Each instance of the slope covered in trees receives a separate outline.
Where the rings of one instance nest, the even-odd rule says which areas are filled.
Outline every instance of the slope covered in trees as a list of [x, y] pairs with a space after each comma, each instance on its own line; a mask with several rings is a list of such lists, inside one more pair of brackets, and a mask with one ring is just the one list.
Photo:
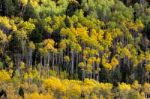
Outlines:
[[8, 98], [13, 98], [23, 97], [26, 99], [67, 99], [82, 99], [80, 98], [90, 99], [101, 98], [112, 99], [117, 97], [131, 99], [139, 99], [150, 97], [150, 40], [150, 2], [147, 0], [0, 0], [0, 84], [3, 85], [0, 89], [3, 90], [0, 92], [6, 93]]

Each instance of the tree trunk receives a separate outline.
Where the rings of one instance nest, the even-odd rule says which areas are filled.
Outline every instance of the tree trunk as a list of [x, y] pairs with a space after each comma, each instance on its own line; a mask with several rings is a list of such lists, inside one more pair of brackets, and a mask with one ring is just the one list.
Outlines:
[[72, 50], [71, 55], [71, 73], [73, 76], [74, 70], [74, 52]]
[[54, 53], [52, 53], [52, 68], [54, 71]]

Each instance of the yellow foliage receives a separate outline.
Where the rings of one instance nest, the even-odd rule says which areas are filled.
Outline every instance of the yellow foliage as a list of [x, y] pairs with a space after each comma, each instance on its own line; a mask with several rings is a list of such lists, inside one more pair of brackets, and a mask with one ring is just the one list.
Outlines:
[[27, 94], [25, 94], [25, 99], [55, 99], [53, 95], [54, 94], [40, 94], [36, 92], [35, 93]]
[[34, 24], [27, 21], [23, 22], [20, 22], [19, 26], [17, 27], [20, 27], [20, 31], [22, 29], [28, 33], [29, 35], [31, 33], [34, 28], [35, 30], [35, 25]]
[[68, 56], [64, 56], [64, 61], [66, 62], [70, 62], [70, 57]]
[[19, 40], [26, 40], [27, 38], [27, 32], [23, 30], [19, 30], [21, 31], [16, 31], [16, 35], [18, 39]]
[[149, 93], [150, 93], [150, 83], [144, 83], [144, 87], [143, 85], [144, 89], [144, 92]]
[[146, 64], [145, 69], [150, 72], [150, 64]]
[[85, 27], [81, 27], [83, 28], [77, 28], [75, 34], [76, 32], [76, 36], [83, 42], [85, 42], [88, 37], [87, 28]]
[[29, 73], [24, 73], [24, 78], [25, 80], [30, 79], [35, 79], [33, 78], [39, 79], [39, 74], [37, 70], [35, 69], [31, 69]]
[[21, 0], [22, 5], [25, 6], [28, 2], [28, 0]]
[[39, 0], [30, 0], [30, 4], [35, 8], [39, 6], [38, 4]]
[[25, 63], [23, 62], [20, 63], [20, 68], [23, 69], [25, 68]]
[[47, 32], [52, 33], [53, 31], [53, 29], [52, 28], [48, 26], [44, 26], [44, 28], [45, 28]]
[[90, 98], [95, 99], [99, 99], [98, 96], [94, 95]]
[[16, 25], [12, 25], [12, 30], [15, 31], [17, 30], [17, 26]]
[[126, 57], [131, 58], [132, 55], [131, 54], [129, 50], [130, 49], [127, 49], [126, 47], [122, 49], [122, 52], [123, 56], [128, 56]]
[[77, 84], [73, 84], [71, 87], [71, 91], [70, 89], [71, 93], [78, 95], [82, 94], [81, 93], [81, 86]]
[[137, 20], [136, 23], [136, 24], [138, 28], [139, 29], [143, 29], [144, 27], [144, 25], [141, 20]]
[[29, 43], [29, 48], [34, 49], [35, 49], [35, 46], [33, 42], [31, 40]]
[[61, 40], [60, 44], [59, 42], [59, 47], [64, 50], [65, 49], [67, 48], [66, 41], [67, 40]]
[[126, 20], [126, 26], [130, 29], [134, 30], [135, 31], [142, 30], [144, 28], [144, 24], [140, 21], [142, 20], [136, 20], [136, 23], [131, 22], [127, 22]]
[[92, 72], [92, 65], [91, 64], [87, 64], [86, 67], [86, 71], [90, 73]]
[[90, 96], [91, 91], [92, 93], [94, 89], [96, 91], [100, 90], [105, 91], [108, 95], [110, 91], [111, 93], [111, 90], [113, 86], [112, 84], [108, 83], [100, 83], [92, 79], [85, 79], [84, 82], [76, 80], [61, 80], [57, 78], [53, 77], [48, 78], [50, 79], [44, 80], [44, 84], [43, 82], [45, 88], [48, 89], [50, 89], [52, 91], [62, 92], [67, 95], [66, 96], [66, 97], [63, 98], [70, 98], [68, 97], [73, 98], [71, 97], [79, 98], [81, 95], [81, 93], [88, 96], [89, 94]]
[[81, 68], [84, 69], [86, 65], [84, 62], [81, 62], [77, 65]]
[[41, 55], [47, 55], [48, 53], [48, 51], [44, 48], [39, 48], [39, 51]]
[[12, 75], [13, 71], [12, 69], [9, 69], [8, 73], [9, 71], [9, 75], [13, 76]]
[[88, 64], [92, 64], [94, 62], [92, 58], [88, 58], [87, 62]]
[[131, 61], [133, 62], [133, 66], [137, 66], [139, 62], [137, 58], [137, 56], [132, 56]]
[[118, 88], [120, 91], [121, 92], [129, 92], [131, 89], [131, 85], [130, 84], [122, 83], [120, 84], [119, 84]]
[[110, 83], [99, 83], [99, 86], [98, 86], [101, 90], [106, 91], [110, 91], [113, 87], [114, 86]]
[[118, 28], [114, 29], [112, 31], [112, 36], [115, 38], [119, 36], [122, 36], [123, 34], [123, 32]]
[[99, 83], [96, 81], [92, 79], [85, 79], [84, 81], [84, 85], [96, 87]]
[[114, 56], [111, 61], [111, 65], [114, 69], [119, 63], [119, 62]]
[[144, 53], [140, 53], [142, 54], [138, 55], [138, 61], [140, 62], [144, 60], [145, 58], [145, 57]]
[[60, 79], [54, 77], [50, 77], [49, 79], [44, 80], [43, 85], [44, 83], [44, 87], [47, 89], [50, 89], [54, 91], [63, 92], [67, 91], [66, 90], [65, 86], [61, 83]]
[[66, 96], [63, 96], [62, 99], [70, 99]]
[[8, 35], [7, 39], [8, 37], [8, 41], [11, 41], [12, 37], [12, 35]]
[[92, 89], [92, 87], [86, 86], [82, 86], [82, 91], [84, 94], [85, 95], [89, 95], [91, 93]]
[[24, 74], [24, 79], [28, 79], [29, 78], [27, 73]]
[[92, 92], [93, 89], [97, 87], [99, 83], [96, 81], [92, 79], [85, 79], [83, 84], [82, 89], [84, 93], [89, 94], [91, 92]]
[[1, 70], [0, 73], [0, 82], [5, 81], [11, 80], [10, 79], [10, 77], [9, 72], [8, 72], [5, 70]]
[[10, 23], [10, 20], [6, 17], [1, 17], [0, 15], [0, 24], [4, 25], [6, 28], [11, 29], [12, 27]]
[[133, 89], [138, 90], [142, 87], [141, 86], [136, 79], [133, 84], [131, 86]]
[[145, 56], [146, 60], [150, 61], [150, 53], [148, 52], [149, 53], [146, 52]]
[[5, 35], [0, 29], [0, 44], [4, 44], [8, 42], [7, 37], [6, 33]]
[[102, 61], [100, 60], [102, 59], [98, 58], [94, 61], [98, 64]]
[[[77, 82], [73, 80], [67, 81], [69, 80], [65, 80], [69, 83], [65, 83], [64, 86], [67, 86], [67, 90], [66, 90], [68, 98], [70, 95], [70, 98], [75, 97], [77, 98], [80, 97], [81, 91], [81, 87], [80, 82], [77, 81]], [[62, 81], [62, 83], [63, 83], [63, 82]]]
[[45, 40], [44, 40], [43, 44], [45, 49], [50, 51], [54, 51], [55, 47], [54, 49], [54, 45], [55, 43], [53, 39], [47, 39]]
[[103, 64], [104, 68], [105, 68], [109, 70], [113, 69], [112, 68], [112, 65], [109, 63], [105, 63]]
[[106, 37], [105, 38], [108, 45], [109, 46], [111, 46], [112, 42], [112, 40], [113, 40], [111, 35], [108, 31], [106, 34]]
[[76, 52], [81, 52], [82, 51], [82, 47], [78, 44], [76, 44]]
[[33, 75], [34, 76], [31, 72], [28, 74], [28, 78], [33, 79]]
[[97, 38], [99, 42], [100, 40], [100, 43], [103, 39], [104, 35], [104, 31], [102, 30], [101, 29], [98, 33], [98, 34]]

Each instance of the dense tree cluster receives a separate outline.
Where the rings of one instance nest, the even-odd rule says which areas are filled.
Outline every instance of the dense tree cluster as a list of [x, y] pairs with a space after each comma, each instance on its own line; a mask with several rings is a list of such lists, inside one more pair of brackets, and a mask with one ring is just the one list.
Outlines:
[[[64, 99], [72, 99], [70, 98], [78, 99], [83, 98], [87, 99], [108, 98], [112, 99], [116, 97], [131, 99], [141, 99], [150, 96], [149, 88], [150, 89], [149, 81], [150, 83], [150, 36], [150, 5], [148, 0], [0, 0], [0, 83], [5, 84], [11, 87], [13, 92], [6, 92], [11, 94], [7, 97], [18, 97], [16, 93], [19, 90], [19, 94], [28, 99], [48, 99]], [[30, 86], [37, 88], [30, 89]], [[19, 89], [19, 85], [23, 87]], [[17, 86], [16, 83], [20, 83]], [[42, 86], [39, 89], [38, 86]], [[6, 88], [0, 88], [7, 90]]]
[[[41, 82], [34, 81], [34, 83], [28, 82], [18, 82], [12, 83], [10, 79], [1, 80], [1, 89], [3, 89], [3, 92], [8, 93], [7, 96], [8, 98], [13, 99], [23, 99], [66, 99], [110, 99], [120, 98], [129, 99], [147, 99], [144, 97], [149, 97], [148, 95], [150, 87], [150, 85], [149, 83], [145, 83], [142, 85], [137, 82], [139, 81], [135, 81], [131, 84], [122, 83], [118, 83], [118, 86], [114, 86], [113, 84], [109, 83], [100, 83], [97, 81], [90, 79], [84, 79], [84, 81], [76, 80], [71, 80], [65, 79], [61, 80], [58, 78], [54, 77], [50, 77], [50, 78], [42, 80], [42, 84], [38, 84]], [[4, 72], [5, 71], [0, 71], [0, 72]], [[4, 82], [5, 80], [5, 84]]]

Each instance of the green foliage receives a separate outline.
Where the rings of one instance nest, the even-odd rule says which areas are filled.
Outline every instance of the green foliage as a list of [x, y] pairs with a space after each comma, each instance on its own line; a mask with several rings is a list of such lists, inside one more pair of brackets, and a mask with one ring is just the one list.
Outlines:
[[49, 72], [50, 76], [52, 76], [56, 77], [57, 76], [57, 72], [53, 70], [50, 70]]

